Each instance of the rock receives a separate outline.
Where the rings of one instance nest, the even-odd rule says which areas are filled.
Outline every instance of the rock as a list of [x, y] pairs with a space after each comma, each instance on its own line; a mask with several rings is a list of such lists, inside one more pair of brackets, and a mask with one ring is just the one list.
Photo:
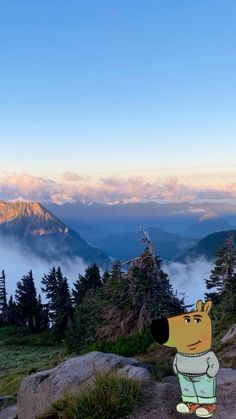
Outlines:
[[[54, 369], [37, 373], [29, 376], [23, 380], [20, 389], [18, 396], [18, 419], [34, 419], [39, 415], [45, 413], [54, 401], [62, 397], [67, 390], [73, 392], [80, 393], [84, 387], [84, 385], [91, 384], [97, 372], [102, 371], [113, 372], [118, 372], [130, 378], [134, 378], [141, 381], [143, 390], [142, 403], [137, 406], [129, 419], [177, 419], [181, 416], [176, 412], [176, 405], [181, 399], [180, 390], [176, 376], [165, 377], [159, 382], [153, 380], [147, 367], [141, 362], [131, 358], [127, 358], [112, 354], [96, 352], [90, 352], [88, 354], [67, 360]], [[236, 370], [231, 368], [221, 368], [217, 377], [217, 412], [215, 416], [219, 419], [226, 419], [224, 418], [236, 419], [236, 405], [234, 402], [236, 391]], [[0, 416], [0, 419], [8, 419], [7, 416]]]
[[232, 345], [228, 348], [227, 349], [225, 353], [225, 357], [228, 358], [232, 358], [236, 357], [236, 345], [234, 345], [236, 344]]
[[0, 419], [14, 419], [16, 417], [17, 413], [17, 405], [13, 405], [8, 407], [7, 408], [0, 412]]
[[36, 373], [29, 376], [24, 379], [21, 384], [17, 399], [18, 415], [18, 419], [34, 419], [38, 416], [44, 414], [55, 400], [62, 398], [66, 391], [77, 393], [81, 392], [85, 385], [92, 383], [97, 372], [101, 371], [110, 372], [117, 372], [129, 378], [137, 379], [143, 382], [151, 380], [151, 375], [146, 366], [141, 362], [135, 359], [123, 357], [109, 353], [93, 352], [84, 355], [69, 359], [55, 368], [49, 370]]
[[[217, 383], [218, 385], [222, 385], [230, 383], [235, 383], [236, 385], [236, 370], [231, 368], [220, 368], [219, 372], [217, 376]], [[236, 419], [236, 416], [235, 417]]]
[[234, 337], [236, 337], [236, 324], [234, 324], [228, 331], [221, 340], [221, 343], [225, 343], [226, 342], [229, 340], [230, 340]]
[[177, 376], [165, 376], [167, 377], [163, 377], [161, 380], [161, 382], [169, 383], [173, 384], [178, 385], [178, 380]]

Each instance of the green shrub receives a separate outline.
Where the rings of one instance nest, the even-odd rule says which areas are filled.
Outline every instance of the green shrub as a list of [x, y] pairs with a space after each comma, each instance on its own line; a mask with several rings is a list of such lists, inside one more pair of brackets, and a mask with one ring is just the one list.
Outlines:
[[17, 326], [13, 325], [11, 326], [1, 326], [0, 329], [0, 337], [13, 337], [17, 336], [28, 335], [31, 333], [30, 329], [24, 326]]
[[113, 342], [105, 340], [101, 340], [93, 343], [85, 348], [81, 353], [86, 353], [95, 350], [95, 351], [110, 352], [123, 356], [132, 356], [137, 354], [144, 353], [147, 349], [152, 343], [153, 341], [149, 330], [147, 330], [132, 336], [120, 336], [117, 340]]
[[141, 393], [140, 385], [137, 381], [125, 378], [114, 374], [102, 373], [97, 375], [95, 382], [95, 387], [89, 388], [79, 395], [68, 394], [62, 399], [53, 403], [52, 407], [46, 415], [40, 417], [40, 419], [113, 419], [125, 416], [131, 413], [134, 407], [140, 399]]

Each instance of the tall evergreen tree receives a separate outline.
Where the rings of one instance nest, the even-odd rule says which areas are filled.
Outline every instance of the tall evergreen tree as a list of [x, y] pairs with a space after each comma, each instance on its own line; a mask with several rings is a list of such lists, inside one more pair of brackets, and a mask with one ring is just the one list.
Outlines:
[[17, 288], [15, 294], [15, 298], [17, 306], [17, 310], [21, 323], [26, 325], [33, 329], [37, 328], [37, 299], [36, 290], [33, 277], [32, 270], [30, 270], [28, 274], [23, 276], [22, 280], [17, 283]]
[[7, 297], [5, 279], [5, 272], [3, 269], [2, 274], [2, 275], [0, 278], [0, 318], [3, 324], [7, 324], [9, 320], [9, 316], [7, 304]]
[[49, 326], [49, 321], [48, 308], [48, 304], [43, 304], [42, 301], [41, 296], [39, 293], [37, 300], [37, 305], [38, 309], [37, 312], [37, 323], [40, 330], [43, 330], [48, 328]]
[[14, 300], [12, 295], [11, 295], [8, 302], [8, 321], [10, 325], [18, 325], [19, 323], [18, 315], [17, 310], [17, 306], [15, 301]]
[[62, 273], [60, 267], [57, 268], [53, 267], [50, 271], [48, 275], [44, 275], [42, 279], [42, 285], [43, 283], [42, 291], [46, 293], [46, 297], [48, 300], [48, 307], [49, 319], [50, 319], [52, 328], [55, 334], [60, 338], [64, 337], [66, 329], [71, 320], [73, 316], [72, 302], [67, 279]]
[[102, 282], [103, 284], [110, 280], [111, 276], [110, 272], [107, 270], [105, 270], [102, 276]]
[[43, 286], [41, 287], [42, 293], [43, 291], [46, 295], [46, 299], [48, 300], [48, 304], [47, 307], [49, 320], [51, 325], [53, 325], [55, 321], [56, 309], [56, 305], [55, 300], [56, 302], [57, 288], [58, 284], [57, 281], [56, 268], [52, 267], [49, 272], [48, 274], [44, 274], [44, 275], [41, 282]]
[[214, 268], [212, 269], [211, 274], [209, 279], [205, 279], [205, 282], [207, 290], [213, 290], [205, 293], [206, 299], [212, 300], [215, 305], [219, 304], [222, 298], [227, 285], [231, 281], [235, 274], [236, 264], [236, 250], [234, 244], [232, 233], [229, 231], [225, 242], [223, 246], [217, 253], [217, 257]]
[[67, 327], [72, 320], [73, 315], [72, 302], [67, 278], [63, 276], [60, 267], [56, 271], [57, 277], [57, 281], [58, 285], [55, 303], [56, 315], [54, 327], [54, 331], [57, 335], [57, 336], [61, 338], [65, 336], [65, 332]]
[[93, 288], [95, 290], [98, 288], [102, 287], [103, 283], [101, 279], [99, 268], [95, 263], [86, 268], [85, 270], [85, 274], [84, 276], [80, 275], [79, 276], [78, 280], [74, 283], [74, 288], [72, 292], [74, 299], [75, 305], [80, 304], [83, 300], [88, 290]]
[[185, 308], [184, 303], [175, 296], [167, 275], [162, 269], [161, 264], [161, 260], [153, 254], [150, 246], [138, 257], [133, 260], [130, 268], [127, 273], [121, 273], [119, 269], [115, 269], [116, 274], [115, 277], [117, 280], [112, 279], [105, 284], [102, 296], [103, 300], [101, 316], [102, 320], [98, 328], [97, 335], [101, 338], [111, 338], [115, 336], [134, 334], [140, 332], [149, 327], [152, 319], [156, 317], [171, 315], [183, 312]]
[[122, 274], [121, 263], [119, 259], [116, 259], [113, 263], [110, 276], [110, 280], [115, 282], [121, 280], [122, 278]]
[[75, 306], [75, 312], [74, 321], [70, 328], [69, 332], [67, 334], [67, 342], [70, 347], [82, 348], [93, 341], [96, 333], [96, 327], [99, 317], [100, 311], [100, 302], [101, 304], [100, 294], [104, 286], [104, 283], [101, 278], [99, 268], [95, 263], [86, 268], [84, 276], [80, 275], [78, 280], [74, 285], [73, 293]]
[[222, 319], [228, 321], [231, 325], [235, 323], [236, 323], [236, 274], [235, 274], [230, 277], [230, 278], [227, 283], [219, 305], [218, 316], [219, 319]]

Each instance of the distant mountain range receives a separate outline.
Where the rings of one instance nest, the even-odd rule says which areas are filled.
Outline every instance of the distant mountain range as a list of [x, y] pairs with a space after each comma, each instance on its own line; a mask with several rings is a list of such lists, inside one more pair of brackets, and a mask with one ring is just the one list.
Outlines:
[[[218, 248], [223, 244], [229, 228], [234, 229], [228, 220], [218, 214], [224, 210], [212, 211], [205, 204], [205, 208], [184, 204], [157, 204], [153, 202], [146, 203], [107, 205], [95, 203], [90, 204], [78, 203], [60, 205], [50, 204], [47, 209], [39, 203], [21, 202], [11, 203], [0, 200], [0, 236], [1, 244], [6, 240], [13, 240], [25, 249], [49, 261], [58, 260], [72, 259], [78, 256], [87, 264], [95, 262], [103, 268], [111, 266], [113, 258], [119, 258], [122, 262], [131, 259], [141, 253], [144, 247], [139, 240], [144, 237], [140, 229], [140, 224], [149, 232], [156, 254], [166, 261], [176, 260], [184, 261], [189, 258], [194, 259], [202, 255], [214, 260]], [[156, 225], [166, 223], [170, 230], [179, 219], [182, 228], [179, 234], [168, 232]], [[235, 207], [227, 204], [225, 208], [225, 217], [233, 219]]]
[[73, 228], [81, 234], [84, 238], [92, 243], [103, 236], [113, 233], [118, 233], [132, 231], [138, 231], [140, 225], [146, 228], [150, 226], [160, 228], [170, 233], [192, 238], [200, 238], [219, 230], [224, 230], [236, 225], [236, 205], [225, 202], [207, 202], [191, 203], [187, 202], [175, 203], [159, 203], [153, 201], [149, 202], [143, 202], [108, 205], [94, 202], [84, 203], [80, 202], [68, 203], [62, 205], [58, 205], [53, 203], [47, 204], [47, 208], [51, 211], [65, 223]]
[[[135, 231], [127, 231], [129, 232], [111, 233], [100, 238], [94, 240], [95, 244], [106, 253], [115, 258], [119, 258], [122, 262], [133, 258], [140, 254], [143, 251], [144, 245], [139, 241], [144, 237], [141, 231], [133, 232]], [[165, 232], [164, 230], [154, 227], [149, 227], [147, 230], [151, 238], [155, 253], [159, 255], [162, 259], [167, 261], [176, 259], [186, 252], [189, 249], [196, 245], [197, 241], [189, 238], [185, 238], [171, 233]]]
[[0, 200], [0, 235], [1, 243], [4, 244], [4, 240], [10, 241], [12, 240], [20, 245], [22, 249], [27, 249], [31, 252], [41, 257], [50, 261], [57, 260], [62, 260], [68, 258], [72, 259], [76, 257], [82, 258], [87, 264], [96, 262], [100, 266], [106, 267], [111, 264], [111, 259], [102, 251], [96, 247], [90, 245], [76, 232], [66, 225], [45, 208], [39, 202], [21, 202], [11, 203]]

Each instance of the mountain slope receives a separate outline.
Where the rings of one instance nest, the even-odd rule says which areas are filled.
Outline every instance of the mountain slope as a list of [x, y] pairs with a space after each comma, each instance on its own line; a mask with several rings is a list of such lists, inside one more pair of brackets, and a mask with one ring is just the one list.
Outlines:
[[195, 222], [189, 227], [183, 231], [183, 233], [186, 237], [197, 238], [202, 238], [209, 234], [226, 230], [232, 228], [232, 226], [215, 212], [211, 211], [212, 212], [207, 212], [203, 215]]
[[81, 236], [67, 226], [57, 218], [49, 211], [37, 202], [21, 202], [11, 203], [0, 200], [0, 232], [1, 242], [4, 242], [4, 238], [18, 243], [25, 248], [45, 259], [50, 260], [60, 260], [70, 256], [70, 258], [81, 257], [87, 263], [97, 263], [101, 266], [107, 266], [110, 262], [109, 257], [103, 252], [97, 248], [89, 245]]
[[[208, 235], [199, 241], [193, 248], [188, 250], [184, 255], [182, 255], [180, 259], [183, 261], [189, 258], [193, 259], [197, 258], [201, 256], [205, 256], [208, 259], [212, 260], [216, 259], [216, 255], [219, 248], [220, 248], [224, 245], [226, 238], [227, 240], [228, 231], [220, 231], [222, 232], [218, 232]], [[236, 242], [236, 230], [231, 230], [234, 240], [235, 244]]]
[[[107, 235], [94, 241], [95, 245], [102, 249], [106, 253], [107, 253], [113, 257], [121, 259], [122, 261], [136, 257], [142, 250], [144, 246], [139, 242], [143, 237], [143, 233], [140, 231], [127, 231], [129, 232], [113, 233]], [[151, 227], [147, 229], [150, 235], [155, 252], [157, 254], [163, 259], [168, 260], [174, 260], [197, 242], [192, 239], [186, 238], [173, 234], [169, 233], [159, 228]]]

